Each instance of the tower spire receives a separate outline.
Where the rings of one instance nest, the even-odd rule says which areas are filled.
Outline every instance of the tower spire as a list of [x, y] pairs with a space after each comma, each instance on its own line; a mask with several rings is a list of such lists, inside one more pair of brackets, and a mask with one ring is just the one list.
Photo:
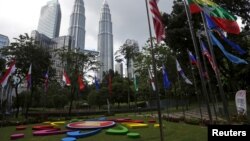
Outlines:
[[75, 0], [74, 7], [73, 6], [73, 11], [70, 17], [70, 21], [69, 34], [72, 38], [72, 48], [76, 49], [76, 50], [80, 49], [82, 52], [85, 48], [85, 10], [83, 0]]
[[108, 4], [107, 0], [104, 0], [103, 5], [108, 5]]
[[98, 75], [99, 79], [102, 79], [102, 76], [103, 72], [106, 72], [110, 70], [111, 68], [113, 71], [113, 41], [112, 26], [111, 15], [110, 10], [108, 5], [107, 0], [103, 0], [103, 5], [101, 9], [99, 24], [98, 44], [99, 58], [99, 60], [101, 64], [100, 70]]

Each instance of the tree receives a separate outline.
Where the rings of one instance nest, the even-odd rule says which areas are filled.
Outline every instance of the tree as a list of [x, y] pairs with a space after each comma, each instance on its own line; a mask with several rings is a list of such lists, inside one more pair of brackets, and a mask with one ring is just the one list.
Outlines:
[[71, 114], [72, 104], [76, 94], [80, 91], [79, 88], [78, 81], [78, 77], [89, 76], [88, 72], [92, 71], [96, 71], [98, 69], [99, 65], [98, 60], [97, 62], [96, 57], [94, 54], [81, 52], [78, 50], [74, 50], [68, 47], [65, 47], [65, 48], [57, 50], [56, 51], [59, 55], [62, 61], [64, 68], [69, 76], [70, 80], [71, 80], [70, 93], [71, 98], [70, 99], [69, 116], [71, 116]]
[[[182, 65], [183, 69], [185, 70], [189, 63], [187, 58], [181, 56], [188, 56], [186, 51], [187, 47], [190, 51], [194, 52], [192, 41], [184, 9], [183, 4], [180, 4], [181, 0], [174, 0], [173, 11], [169, 14], [163, 12], [163, 21], [166, 28], [166, 38], [167, 36], [166, 42], [173, 51], [178, 55], [179, 61]], [[222, 81], [224, 89], [230, 92], [235, 91], [240, 88], [246, 88], [249, 84], [246, 79], [249, 73], [249, 65], [235, 65], [228, 61], [218, 48], [214, 45], [214, 51], [219, 69], [222, 75]], [[244, 31], [238, 35], [227, 34], [227, 37], [231, 40], [238, 44], [245, 50], [248, 52], [248, 53], [239, 57], [243, 59], [249, 60], [249, 47], [245, 38], [244, 37], [249, 28], [247, 28], [249, 25], [249, 1], [245, 1], [241, 0], [240, 1], [232, 0], [225, 1], [219, 0], [215, 0], [215, 2], [224, 8], [230, 11], [231, 13], [241, 17], [242, 21], [246, 23], [246, 27]], [[195, 32], [200, 29], [203, 30], [203, 25], [201, 17], [201, 14], [192, 14], [192, 22]], [[237, 56], [239, 56], [232, 48], [217, 36], [216, 35], [221, 42], [229, 52], [231, 52]], [[207, 73], [211, 76], [215, 75], [210, 66]], [[210, 77], [211, 84], [217, 84], [215, 77]], [[197, 85], [201, 85], [199, 80]], [[200, 62], [203, 62], [202, 57]], [[203, 37], [204, 40], [207, 39]]]
[[2, 58], [0, 58], [0, 75], [1, 77], [1, 73], [5, 70], [5, 66], [6, 60]]
[[[117, 50], [115, 54], [118, 56], [115, 56], [115, 60], [120, 63], [121, 62], [125, 60], [126, 59], [127, 72], [128, 76], [128, 83], [130, 87], [130, 80], [133, 76], [130, 76], [130, 72], [129, 68], [133, 68], [132, 63], [132, 62], [134, 59], [136, 55], [139, 51], [139, 47], [137, 42], [133, 40], [127, 39], [123, 45], [118, 49], [120, 50]], [[128, 103], [130, 109], [130, 88], [129, 86], [128, 88]]]
[[[38, 45], [34, 40], [34, 39], [30, 38], [26, 32], [24, 35], [20, 35], [19, 38], [13, 38], [17, 41], [11, 43], [11, 45], [0, 50], [4, 56], [6, 56], [7, 60], [15, 59], [16, 61], [16, 66], [17, 70], [15, 75], [21, 80], [15, 86], [16, 95], [16, 99], [18, 102], [18, 87], [23, 81], [24, 80], [29, 68], [30, 64], [32, 64], [32, 80], [31, 95], [28, 105], [27, 103], [26, 114], [26, 119], [28, 114], [29, 106], [33, 104], [32, 103], [33, 99], [32, 98], [34, 89], [35, 91], [37, 87], [38, 86], [43, 85], [44, 81], [44, 77], [43, 75], [47, 70], [49, 67], [51, 71], [52, 69], [53, 71], [52, 66], [51, 56], [48, 50], [44, 47]], [[51, 79], [53, 77], [53, 73], [51, 73], [50, 75]], [[17, 101], [17, 108], [18, 109], [19, 109], [18, 103]], [[18, 114], [18, 110], [17, 109], [17, 116]]]

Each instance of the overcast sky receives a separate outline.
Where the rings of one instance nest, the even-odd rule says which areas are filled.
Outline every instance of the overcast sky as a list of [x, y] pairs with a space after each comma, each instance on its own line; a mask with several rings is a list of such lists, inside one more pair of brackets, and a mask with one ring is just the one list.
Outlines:
[[[138, 41], [140, 46], [143, 46], [145, 42], [149, 36], [147, 22], [145, 3], [145, 0], [107, 0], [111, 11], [113, 26], [114, 52], [118, 48], [124, 43], [126, 39], [133, 39]], [[21, 34], [26, 33], [30, 34], [32, 30], [36, 30], [38, 25], [38, 19], [39, 21], [41, 7], [45, 5], [50, 0], [0, 0], [0, 34], [7, 35], [12, 42], [14, 37], [17, 37]], [[100, 15], [100, 10], [103, 4], [103, 0], [84, 0], [86, 21], [85, 49], [97, 50], [97, 43], [98, 27]], [[69, 21], [70, 15], [73, 9], [74, 0], [59, 0], [61, 7], [62, 18], [61, 19], [60, 36], [68, 34]], [[160, 10], [169, 13], [172, 11], [173, 0], [160, 0], [158, 5]]]

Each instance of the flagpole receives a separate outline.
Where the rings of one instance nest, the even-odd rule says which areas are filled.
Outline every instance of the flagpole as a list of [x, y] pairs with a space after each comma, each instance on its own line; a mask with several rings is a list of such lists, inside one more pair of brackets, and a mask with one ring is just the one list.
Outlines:
[[[182, 105], [183, 117], [185, 121], [185, 109], [183, 104], [184, 98], [183, 100], [182, 92], [180, 92], [180, 98], [182, 101]], [[179, 76], [178, 69], [177, 69], [176, 73], [177, 71], [177, 75], [178, 77], [177, 78], [180, 89], [182, 88]], [[177, 61], [177, 58], [176, 59]]]
[[1, 94], [0, 92], [1, 96], [1, 105], [0, 106], [2, 107], [0, 107], [2, 110], [3, 97], [4, 92], [3, 94], [3, 91], [4, 89], [1, 84], [0, 88], [1, 92], [0, 90]]
[[197, 87], [196, 80], [194, 74], [194, 67], [192, 66], [191, 59], [190, 61], [191, 71], [194, 84], [195, 90], [195, 94], [197, 97], [199, 108], [201, 118], [201, 122], [203, 122], [203, 117], [202, 113], [201, 104], [200, 96], [197, 91]]
[[221, 81], [220, 74], [217, 63], [217, 61], [216, 61], [214, 52], [211, 40], [208, 32], [207, 23], [203, 12], [201, 12], [201, 14], [203, 22], [206, 35], [207, 41], [208, 41], [209, 49], [211, 53], [213, 62], [215, 65], [217, 69], [215, 69], [216, 77], [218, 83], [220, 95], [222, 99], [224, 111], [225, 116], [228, 122], [230, 122], [230, 118], [228, 108], [227, 109], [228, 104], [226, 98], [222, 85]]
[[155, 56], [153, 48], [153, 44], [152, 37], [151, 27], [149, 15], [148, 6], [148, 2], [149, 1], [145, 0], [146, 5], [147, 17], [149, 30], [150, 38], [151, 52], [152, 58], [153, 68], [155, 80], [155, 86], [156, 90], [154, 91], [153, 91], [157, 98], [157, 103], [158, 117], [160, 128], [160, 135], [161, 141], [164, 141], [163, 129], [162, 118], [160, 104], [160, 99], [158, 91], [157, 79], [156, 66], [155, 59], [154, 55]]
[[[210, 78], [208, 73], [207, 62], [205, 61], [205, 57], [202, 52], [203, 63], [205, 68], [205, 72], [207, 73], [207, 81], [206, 81], [208, 85], [209, 93], [212, 103], [215, 116], [217, 122], [217, 113], [216, 109], [215, 104], [217, 105], [217, 99], [215, 94], [211, 94], [213, 93], [212, 88], [210, 82]], [[201, 44], [201, 39], [199, 35], [199, 34], [198, 32], [198, 36], [200, 44]]]
[[213, 121], [211, 112], [209, 102], [208, 95], [205, 84], [203, 74], [202, 76], [201, 65], [199, 54], [199, 53], [196, 40], [193, 28], [193, 24], [192, 26], [191, 21], [190, 13], [187, 7], [186, 0], [183, 0], [184, 4], [184, 6], [188, 22], [191, 35], [194, 47], [196, 58], [197, 56], [197, 62], [199, 73], [199, 74], [201, 81], [202, 89], [205, 97], [207, 109], [209, 117], [210, 122], [212, 123]]

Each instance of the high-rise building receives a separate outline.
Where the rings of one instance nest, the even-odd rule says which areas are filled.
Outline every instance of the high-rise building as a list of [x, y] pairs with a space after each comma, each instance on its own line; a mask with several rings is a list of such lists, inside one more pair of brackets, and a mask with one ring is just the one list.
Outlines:
[[[134, 58], [130, 58], [129, 61], [127, 58], [128, 64], [127, 69], [128, 73], [127, 71], [127, 76], [125, 77], [128, 77], [130, 79], [134, 78], [135, 72], [134, 62]], [[138, 53], [139, 51], [139, 45], [137, 41], [136, 40], [128, 39], [125, 41], [126, 46], [131, 48], [130, 50], [134, 52], [134, 53]]]
[[7, 36], [0, 34], [0, 48], [5, 47], [3, 46], [8, 46], [9, 44], [9, 38]]
[[69, 35], [72, 36], [72, 47], [75, 49], [80, 49], [82, 52], [85, 48], [85, 11], [84, 4], [83, 0], [75, 0], [75, 1], [72, 14], [71, 13], [70, 20]]
[[42, 7], [40, 14], [40, 17], [38, 25], [38, 32], [43, 34], [49, 37], [50, 38], [54, 38], [59, 36], [60, 27], [61, 19], [61, 12], [60, 5], [58, 1], [59, 0], [52, 0], [48, 2], [47, 3], [46, 5]]
[[119, 63], [115, 64], [115, 72], [119, 72], [117, 73], [120, 74], [123, 78], [123, 63]]
[[[51, 54], [52, 58], [51, 59], [53, 63], [52, 67], [56, 70], [56, 77], [59, 83], [61, 80], [61, 78], [64, 67], [65, 64], [62, 62], [61, 58], [57, 52], [54, 52], [54, 50], [63, 49], [67, 51], [72, 49], [71, 44], [72, 46], [72, 37], [70, 36], [60, 36], [56, 38], [52, 38], [52, 39], [43, 34], [39, 33], [39, 32], [35, 30], [31, 32], [31, 37], [35, 40], [37, 44], [47, 49], [48, 49]], [[96, 51], [87, 50], [83, 50], [84, 53], [89, 54], [89, 53], [95, 56], [98, 56], [99, 53]]]
[[99, 60], [101, 64], [98, 77], [102, 80], [102, 76], [103, 72], [109, 71], [109, 69], [112, 69], [113, 71], [113, 41], [112, 26], [111, 15], [110, 11], [109, 6], [106, 0], [104, 0], [104, 2], [101, 9], [99, 25], [98, 44], [98, 50], [100, 54], [99, 55]]

